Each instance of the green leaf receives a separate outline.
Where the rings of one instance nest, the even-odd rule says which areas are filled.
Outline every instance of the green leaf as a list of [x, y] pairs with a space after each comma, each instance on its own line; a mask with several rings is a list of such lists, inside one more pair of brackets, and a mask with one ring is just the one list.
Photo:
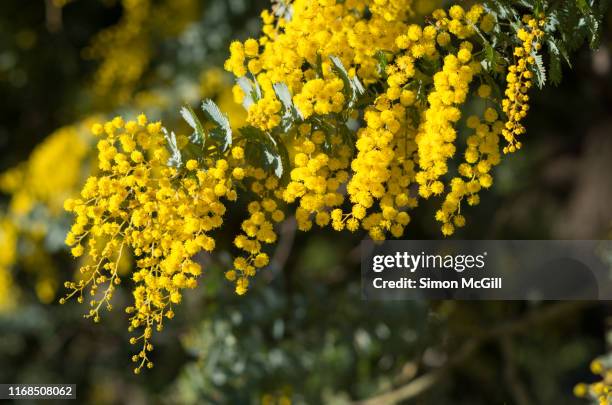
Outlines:
[[288, 133], [295, 124], [303, 120], [303, 116], [297, 107], [293, 103], [291, 94], [288, 87], [285, 83], [274, 83], [273, 88], [277, 97], [281, 102], [283, 106], [283, 110], [280, 127], [284, 133]]
[[290, 110], [293, 106], [292, 98], [288, 86], [284, 83], [276, 83], [272, 85], [276, 95], [283, 105], [285, 109]]
[[263, 135], [261, 144], [263, 153], [265, 160], [266, 166], [269, 170], [271, 169], [278, 178], [281, 178], [284, 172], [283, 160], [281, 156], [279, 148], [282, 142], [277, 142], [270, 134], [266, 132], [262, 132]]
[[484, 46], [484, 54], [485, 58], [481, 62], [481, 64], [486, 71], [492, 73], [497, 72], [497, 68], [503, 64], [503, 58], [495, 48], [487, 41]]
[[546, 83], [547, 78], [546, 71], [543, 60], [542, 56], [535, 53], [531, 55], [535, 58], [535, 67], [533, 70], [535, 74], [535, 80], [537, 85], [540, 89], [543, 88]]
[[167, 148], [171, 154], [171, 155], [167, 163], [168, 166], [177, 167], [181, 167], [183, 163], [182, 155], [177, 143], [176, 136], [174, 132], [168, 132], [166, 128], [162, 128], [163, 133], [166, 140], [166, 144]]
[[562, 57], [561, 52], [555, 41], [551, 38], [547, 43], [550, 55], [549, 60], [549, 74], [550, 82], [554, 85], [560, 84], [562, 78], [562, 74], [561, 57]]
[[280, 163], [275, 171], [276, 176], [280, 179], [286, 184], [288, 182], [291, 164], [290, 160], [289, 153], [284, 142], [276, 137], [272, 137], [276, 145], [276, 149], [280, 158]]
[[585, 24], [588, 29], [589, 33], [589, 43], [592, 49], [598, 48], [600, 27], [600, 22], [599, 17], [595, 15], [594, 11], [589, 3], [585, 0], [576, 0], [576, 4], [582, 15]]
[[283, 142], [270, 134], [252, 126], [247, 126], [240, 129], [241, 135], [245, 141], [245, 157], [250, 164], [256, 167], [260, 167], [267, 171], [272, 172], [279, 178], [286, 178], [289, 172], [289, 156]]
[[303, 116], [297, 107], [293, 102], [291, 94], [288, 87], [285, 83], [275, 83], [273, 86], [276, 95], [283, 105], [285, 112], [290, 114], [296, 119], [303, 120]]
[[[589, 31], [589, 44], [592, 49], [597, 49], [599, 46], [602, 29], [601, 25], [603, 21], [604, 16], [602, 10], [606, 10], [603, 8], [598, 8], [584, 0], [584, 2], [586, 5], [585, 9], [584, 18]], [[600, 2], [601, 6], [602, 4], [607, 2], [605, 0]]]
[[503, 91], [500, 87], [499, 80], [495, 80], [495, 76], [491, 75], [484, 75], [483, 77], [486, 84], [490, 86], [492, 91], [492, 95], [493, 99], [499, 100], [503, 99], [504, 95]]
[[356, 133], [357, 132], [352, 130], [345, 124], [341, 125], [337, 126], [338, 131], [341, 136], [343, 140], [343, 144], [348, 145], [350, 146], [353, 153], [355, 153]]
[[517, 22], [519, 19], [519, 15], [517, 11], [510, 5], [505, 1], [499, 0], [488, 0], [486, 3], [487, 9], [493, 12], [499, 19]]
[[187, 123], [194, 131], [190, 139], [194, 143], [200, 145], [204, 144], [205, 140], [205, 132], [203, 127], [199, 119], [196, 114], [190, 106], [186, 106], [181, 108], [180, 113], [183, 118]]
[[209, 134], [212, 139], [216, 141], [221, 151], [226, 151], [232, 143], [232, 131], [229, 120], [226, 115], [223, 114], [215, 103], [209, 99], [205, 99], [202, 104], [202, 109], [207, 119], [213, 123], [214, 127], [209, 130]]
[[316, 66], [315, 66], [318, 78], [322, 78], [324, 77], [322, 67], [322, 61], [321, 54], [317, 52]]
[[272, 0], [272, 9], [273, 13], [276, 17], [285, 19], [286, 21], [290, 21], [293, 15], [293, 7], [290, 1], [286, 0]]
[[584, 41], [585, 37], [585, 31], [586, 25], [576, 1], [562, 1], [556, 11], [557, 16], [559, 23], [558, 27], [561, 39], [569, 51], [573, 51], [580, 47]]
[[376, 57], [378, 62], [377, 65], [377, 73], [383, 77], [386, 77], [386, 69], [388, 65], [388, 60], [386, 51], [380, 50], [376, 52]]
[[260, 100], [262, 96], [260, 86], [255, 78], [251, 79], [245, 76], [242, 76], [236, 80], [238, 84], [243, 91], [245, 95], [242, 103], [245, 109], [247, 109], [253, 104]]
[[357, 76], [351, 78], [339, 58], [335, 56], [330, 56], [330, 59], [334, 67], [334, 71], [340, 76], [344, 83], [344, 92], [348, 99], [348, 107], [351, 108], [355, 105], [359, 96], [363, 95], [365, 93], [365, 89], [359, 80]]

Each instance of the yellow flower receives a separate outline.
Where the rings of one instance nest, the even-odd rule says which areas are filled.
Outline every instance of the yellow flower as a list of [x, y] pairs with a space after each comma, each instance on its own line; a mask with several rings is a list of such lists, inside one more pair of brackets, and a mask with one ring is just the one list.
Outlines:
[[187, 161], [186, 166], [187, 169], [192, 171], [197, 169], [198, 167], [198, 162], [195, 160], [192, 159]]

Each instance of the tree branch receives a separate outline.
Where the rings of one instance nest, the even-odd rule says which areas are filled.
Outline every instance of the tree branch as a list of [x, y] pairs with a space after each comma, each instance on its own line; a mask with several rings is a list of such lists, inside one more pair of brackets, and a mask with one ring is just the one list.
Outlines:
[[514, 346], [512, 338], [509, 336], [501, 336], [499, 339], [499, 344], [505, 364], [504, 375], [508, 388], [513, 397], [514, 401], [517, 405], [530, 405], [531, 403], [527, 390], [520, 378], [514, 359]]
[[569, 302], [558, 302], [530, 312], [522, 318], [504, 323], [492, 328], [481, 331], [472, 338], [466, 341], [456, 353], [445, 365], [420, 376], [402, 386], [385, 393], [380, 394], [365, 400], [356, 402], [355, 405], [371, 405], [392, 404], [416, 397], [429, 389], [457, 365], [461, 363], [475, 352], [484, 344], [490, 341], [501, 337], [528, 332], [533, 326], [554, 320], [593, 304], [587, 301], [571, 301]]

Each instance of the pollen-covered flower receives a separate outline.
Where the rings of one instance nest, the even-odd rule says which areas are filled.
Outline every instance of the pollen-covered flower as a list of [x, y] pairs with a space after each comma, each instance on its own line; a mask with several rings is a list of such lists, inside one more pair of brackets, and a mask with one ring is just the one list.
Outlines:
[[539, 48], [541, 39], [544, 34], [540, 27], [544, 21], [528, 16], [524, 18], [525, 27], [520, 29], [517, 34], [520, 41], [522, 41], [522, 46], [516, 47], [514, 50], [515, 63], [508, 68], [508, 73], [506, 77], [507, 86], [505, 92], [505, 97], [502, 103], [503, 111], [507, 118], [503, 132], [504, 137], [509, 145], [503, 148], [504, 153], [512, 153], [521, 148], [521, 142], [517, 141], [517, 137], [525, 133], [526, 131], [522, 123], [528, 112], [529, 108], [529, 97], [527, 93], [532, 86], [533, 73], [530, 69], [536, 62], [533, 52]]
[[136, 371], [150, 363], [147, 354], [152, 329], [162, 329], [164, 317], [169, 318], [173, 312], [173, 306], [181, 302], [183, 290], [196, 287], [198, 277], [202, 272], [201, 266], [192, 259], [199, 251], [212, 251], [216, 243], [209, 233], [222, 225], [226, 208], [223, 200], [234, 198], [235, 191], [227, 161], [218, 159], [204, 171], [195, 160], [188, 160], [186, 172], [167, 165], [169, 154], [160, 122], [149, 123], [146, 116], [140, 115], [137, 120], [125, 122], [119, 118], [106, 122], [102, 134], [97, 124], [93, 129], [101, 138], [97, 144], [99, 172], [87, 180], [78, 199], [66, 200], [65, 207], [75, 215], [74, 223], [66, 239], [75, 257], [84, 257], [79, 280], [65, 283], [70, 292], [66, 298], [74, 296], [83, 301], [87, 290], [91, 293], [89, 316], [98, 321], [101, 307], [111, 309], [111, 299], [116, 287], [122, 280], [118, 272], [118, 265], [128, 249], [135, 258], [136, 268], [131, 276], [136, 285], [133, 292], [134, 304], [126, 309], [130, 316], [130, 329], [143, 332], [133, 340], [143, 344], [138, 357]]

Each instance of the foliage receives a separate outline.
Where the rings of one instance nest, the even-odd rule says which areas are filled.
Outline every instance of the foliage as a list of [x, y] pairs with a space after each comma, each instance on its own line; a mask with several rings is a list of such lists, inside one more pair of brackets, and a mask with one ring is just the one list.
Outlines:
[[[98, 267], [83, 255], [77, 260], [81, 270], [67, 286], [74, 297], [93, 302], [94, 320], [114, 295], [115, 305], [127, 307], [139, 347], [136, 370], [150, 366], [153, 328], [170, 329], [155, 338], [165, 346], [156, 365], [172, 365], [177, 328], [192, 328], [182, 338], [185, 354], [194, 359], [180, 372], [173, 391], [182, 401], [327, 402], [366, 397], [397, 384], [407, 364], [429, 350], [451, 354], [455, 348], [437, 344], [457, 332], [445, 318], [447, 332], [434, 335], [425, 326], [428, 310], [419, 304], [388, 307], [369, 313], [358, 301], [356, 277], [335, 283], [325, 267], [313, 276], [310, 266], [277, 261], [285, 239], [281, 231], [296, 218], [299, 230], [311, 230], [299, 245], [315, 260], [327, 246], [317, 243], [316, 227], [352, 231], [326, 245], [343, 243], [345, 252], [362, 237], [361, 227], [373, 238], [408, 237], [438, 221], [444, 236], [458, 231], [474, 213], [487, 219], [492, 210], [481, 203], [481, 191], [503, 183], [498, 173], [512, 173], [514, 190], [518, 187], [517, 163], [530, 157], [521, 146], [538, 144], [524, 136], [529, 87], [561, 83], [562, 66], [583, 43], [596, 47], [604, 13], [603, 1], [486, 1], [469, 9], [454, 7], [432, 13], [427, 1], [278, 2], [264, 14], [261, 37], [231, 44], [227, 68], [238, 76], [232, 90], [220, 69], [210, 66], [224, 57], [230, 30], [224, 24], [236, 19], [228, 2], [206, 2], [203, 17], [194, 12], [195, 2], [160, 2], [159, 10], [146, 2], [120, 2], [122, 14], [116, 25], [96, 35], [85, 55], [101, 61], [93, 79], [92, 105], [105, 107], [104, 116], [135, 117], [136, 128], [116, 117], [97, 127], [99, 151], [92, 147], [89, 118], [66, 127], [39, 146], [27, 163], [3, 176], [4, 191], [11, 196], [9, 211], [0, 229], [0, 293], [10, 312], [30, 294], [15, 287], [33, 275], [36, 294], [43, 303], [52, 300], [68, 266], [61, 246], [69, 219], [58, 209], [68, 196], [67, 207], [78, 212], [71, 248], [77, 257], [84, 250], [102, 263]], [[531, 378], [557, 388], [556, 376], [576, 367], [591, 342], [581, 341], [582, 352], [565, 342], [555, 345], [573, 353], [573, 363], [555, 363]], [[234, 281], [241, 297], [227, 296], [222, 278]], [[429, 398], [444, 402], [451, 387], [445, 385]], [[457, 319], [468, 324], [475, 315], [458, 311]], [[165, 123], [145, 123], [141, 110]], [[308, 373], [313, 367], [330, 370], [324, 377]], [[304, 276], [279, 275], [297, 267]], [[466, 375], [483, 377], [478, 371], [466, 366]], [[134, 304], [126, 304], [126, 292], [133, 291]], [[139, 134], [148, 134], [155, 145], [147, 145]], [[537, 398], [554, 398], [543, 387]], [[232, 34], [246, 39], [242, 26]], [[23, 324], [14, 330], [34, 334]], [[27, 277], [16, 269], [35, 269]], [[81, 196], [78, 186], [90, 178]], [[112, 333], [112, 317], [103, 328]], [[503, 155], [520, 149], [521, 157]], [[183, 290], [202, 284], [189, 295]], [[157, 368], [149, 373], [175, 373]], [[216, 257], [205, 253], [215, 245]], [[114, 287], [118, 279], [129, 288]], [[567, 394], [553, 389], [557, 399]], [[328, 308], [337, 308], [339, 321]], [[542, 365], [525, 364], [531, 371]], [[167, 15], [179, 13], [169, 24]], [[234, 250], [234, 260], [225, 251]]]

